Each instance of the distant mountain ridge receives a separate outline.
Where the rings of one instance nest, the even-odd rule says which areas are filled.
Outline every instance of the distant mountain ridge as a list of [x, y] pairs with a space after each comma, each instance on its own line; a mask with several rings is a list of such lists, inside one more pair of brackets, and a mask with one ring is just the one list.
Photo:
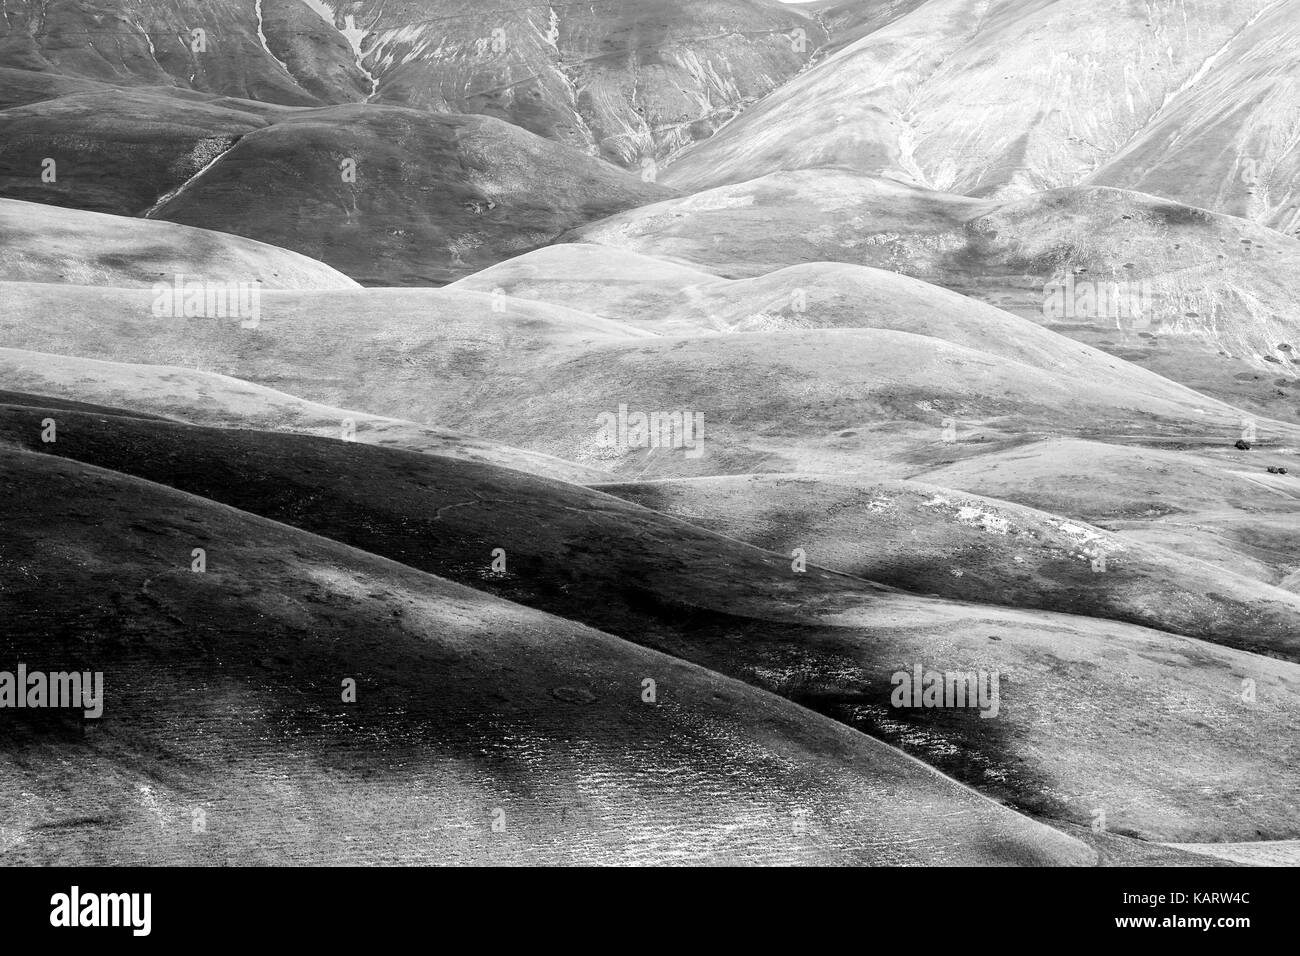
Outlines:
[[[712, 131], [801, 70], [828, 37], [816, 20], [794, 8], [766, 0], [599, 0], [593, 3], [533, 3], [526, 0], [405, 0], [398, 2], [319, 0], [187, 0], [142, 8], [126, 0], [105, 0], [92, 8], [27, 0], [9, 0], [0, 28], [0, 66], [130, 86], [164, 85], [291, 106], [321, 106], [364, 101], [444, 112], [488, 114], [627, 167], [662, 158]], [[194, 31], [203, 31], [201, 51]]]

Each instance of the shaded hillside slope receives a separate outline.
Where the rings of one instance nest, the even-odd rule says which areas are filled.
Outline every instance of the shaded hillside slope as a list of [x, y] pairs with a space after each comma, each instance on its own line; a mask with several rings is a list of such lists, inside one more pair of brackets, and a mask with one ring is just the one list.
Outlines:
[[[589, 490], [442, 457], [417, 456], [342, 442], [148, 424], [140, 431], [131, 419], [85, 420], [51, 448], [66, 454], [86, 453], [288, 521], [644, 644], [788, 697], [898, 745], [1006, 802], [1047, 819], [1087, 823], [1096, 807], [1105, 804], [1113, 831], [1152, 840], [1289, 839], [1300, 827], [1293, 801], [1295, 765], [1287, 756], [1300, 716], [1300, 665], [1119, 623], [914, 597], [821, 569], [794, 572], [788, 558], [763, 552]], [[986, 720], [975, 709], [900, 710], [889, 706], [892, 674], [918, 664], [942, 671], [998, 671], [1002, 678], [998, 717]], [[491, 568], [495, 546], [505, 549], [506, 572]], [[1258, 688], [1250, 702], [1240, 696], [1247, 678]]]
[[[1081, 843], [999, 807], [893, 750], [752, 688], [593, 631], [252, 516], [131, 478], [47, 457], [11, 452], [0, 465], [8, 531], [0, 558], [6, 569], [4, 651], [35, 670], [78, 669], [104, 672], [104, 716], [94, 723], [60, 711], [29, 711], [15, 717], [0, 754], [19, 795], [7, 811], [0, 854], [13, 863], [668, 863], [1085, 863], [1094, 855]], [[653, 674], [661, 689], [654, 705], [642, 701], [640, 681]], [[207, 549], [207, 571], [192, 574], [190, 551]], [[342, 703], [344, 680], [355, 680], [356, 702]], [[673, 787], [663, 786], [664, 754], [670, 752]], [[793, 824], [797, 812], [809, 819], [802, 833]]]

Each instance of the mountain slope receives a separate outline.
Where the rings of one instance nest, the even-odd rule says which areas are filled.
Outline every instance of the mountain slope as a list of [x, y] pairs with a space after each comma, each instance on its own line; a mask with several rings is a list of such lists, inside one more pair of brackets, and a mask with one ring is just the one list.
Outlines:
[[[795, 78], [714, 137], [683, 154], [666, 173], [664, 181], [688, 191], [747, 180], [778, 171], [833, 166], [903, 179], [913, 185], [971, 196], [1017, 198], [1044, 190], [1076, 185], [1144, 132], [1208, 79], [1207, 74], [1222, 59], [1230, 76], [1256, 38], [1295, 20], [1294, 0], [1254, 0], [1226, 5], [1208, 0], [1139, 5], [1122, 0], [931, 0], [913, 7]], [[1239, 102], [1241, 87], [1233, 87], [1228, 101]], [[1197, 152], [1212, 151], [1213, 144], [1197, 144]]]
[[[443, 112], [487, 114], [584, 152], [628, 166], [665, 156], [711, 133], [745, 108], [799, 72], [827, 38], [821, 25], [797, 9], [764, 0], [612, 0], [604, 3], [539, 6], [523, 0], [496, 3], [488, 10], [466, 0], [402, 0], [398, 2], [319, 0], [180, 0], [144, 8], [127, 0], [103, 0], [92, 8], [30, 0], [7, 0], [5, 18], [0, 23], [0, 67], [129, 86], [168, 86], [293, 106], [316, 106], [365, 101]], [[191, 31], [207, 31], [200, 45]]]
[[262, 115], [223, 104], [182, 99], [151, 91], [105, 89], [101, 91], [73, 94], [0, 111], [0, 193], [9, 198], [127, 216], [144, 215], [161, 197], [180, 188], [246, 134], [268, 124]]
[[1288, 2], [1271, 5], [1203, 65], [1197, 82], [1168, 101], [1137, 137], [1087, 178], [1087, 182], [1138, 190], [1257, 221], [1292, 236], [1300, 236], [1300, 125], [1300, 21], [1296, 4]]
[[800, 71], [826, 37], [820, 26], [796, 7], [755, 0], [612, 0], [603, 3], [538, 5], [525, 0], [497, 0], [488, 11], [471, 0], [359, 0], [314, 0], [309, 5], [341, 28], [352, 15], [354, 42], [368, 71], [375, 77], [373, 101], [446, 112], [487, 114], [627, 167], [663, 157], [709, 134]]
[[[5, 16], [0, 25], [0, 66], [85, 78], [123, 86], [176, 86], [191, 90], [301, 107], [361, 98], [361, 82], [348, 44], [296, 0], [175, 0], [169, 3], [143, 5], [124, 0], [101, 0], [95, 4], [43, 2], [39, 0], [5, 0]], [[290, 74], [286, 57], [299, 69], [298, 75]], [[288, 49], [291, 30], [295, 49]]]
[[407, 109], [354, 104], [292, 114], [268, 127], [245, 135], [202, 176], [151, 213], [153, 217], [248, 236], [314, 256], [369, 285], [442, 284], [496, 261], [549, 242], [574, 226], [671, 195], [667, 190], [599, 161], [490, 117], [438, 115]]
[[639, 205], [669, 197], [673, 192], [600, 160], [495, 119], [362, 104], [315, 109], [269, 108], [247, 101], [163, 89], [101, 90], [43, 100], [0, 111], [0, 196], [121, 215], [157, 218], [244, 236], [294, 250], [330, 264], [369, 284], [438, 284], [548, 242], [570, 228]]

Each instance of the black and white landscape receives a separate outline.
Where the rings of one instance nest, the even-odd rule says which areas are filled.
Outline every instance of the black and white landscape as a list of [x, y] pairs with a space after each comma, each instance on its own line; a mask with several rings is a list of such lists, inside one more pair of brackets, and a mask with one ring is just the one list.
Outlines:
[[0, 12], [0, 864], [1300, 865], [1300, 0], [586, 0], [4, 0]]

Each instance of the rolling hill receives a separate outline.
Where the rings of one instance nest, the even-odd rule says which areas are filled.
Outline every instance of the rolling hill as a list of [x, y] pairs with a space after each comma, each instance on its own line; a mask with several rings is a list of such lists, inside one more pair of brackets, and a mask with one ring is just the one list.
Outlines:
[[[1207, 448], [1196, 449], [1194, 457], [1168, 449], [1134, 447], [1070, 439], [1050, 440], [951, 464], [915, 475], [920, 480], [1007, 500], [1089, 522], [1194, 558], [1203, 559], [1295, 592], [1300, 581], [1300, 523], [1296, 517], [1300, 450], [1294, 442], [1281, 443], [1274, 439], [1247, 452], [1226, 448], [1207, 458]], [[1269, 467], [1289, 469], [1286, 475], [1268, 474]]]
[[[104, 714], [0, 704], [0, 861], [20, 865], [1278, 865], [1300, 858], [1300, 199], [1300, 0], [606, 0], [586, 4], [451, 0], [5, 0], [0, 10], [0, 698], [5, 669], [103, 671]], [[903, 701], [899, 689], [939, 678], [945, 692]]]
[[[386, 863], [1086, 863], [1095, 856], [1084, 844], [1005, 809], [893, 750], [763, 692], [593, 631], [229, 508], [96, 468], [11, 450], [0, 464], [0, 483], [15, 520], [6, 522], [4, 608], [9, 622], [0, 646], [34, 668], [103, 671], [103, 719], [88, 725], [50, 711], [27, 712], [9, 725], [0, 759], [19, 796], [7, 811], [0, 849], [8, 863], [47, 864], [76, 859], [119, 864]], [[641, 681], [652, 674], [662, 689], [654, 705], [642, 701]], [[674, 789], [662, 787], [664, 751], [671, 750]], [[195, 546], [209, 554], [204, 574], [190, 571]], [[341, 702], [347, 680], [355, 682], [355, 702]]]
[[296, 113], [241, 138], [204, 173], [150, 212], [151, 217], [238, 234], [290, 248], [331, 264], [366, 285], [424, 285], [445, 283], [501, 259], [545, 244], [577, 225], [671, 195], [667, 190], [613, 166], [490, 117], [436, 114], [396, 107], [352, 104]]
[[[1052, 435], [1234, 441], [1245, 413], [977, 303], [959, 316], [945, 310], [964, 305], [956, 296], [931, 309], [923, 287], [911, 289], [918, 308], [877, 321], [885, 328], [813, 328], [792, 332], [666, 336], [555, 306], [462, 290], [363, 292], [350, 297], [265, 293], [259, 327], [249, 330], [230, 320], [157, 318], [147, 293], [28, 284], [4, 287], [12, 306], [0, 322], [0, 345], [117, 362], [160, 362], [218, 372], [320, 403], [448, 428], [628, 476], [879, 469], [883, 477], [905, 477], [943, 462]], [[704, 415], [703, 443], [658, 431], [625, 441], [601, 430], [601, 414], [617, 415], [621, 404], [636, 411]], [[1260, 420], [1258, 429], [1292, 441], [1300, 436], [1293, 427]]]
[[[812, 565], [798, 574], [788, 560], [590, 490], [490, 466], [318, 438], [217, 430], [66, 412], [58, 442], [39, 442], [40, 410], [8, 411], [10, 441], [127, 470], [301, 528], [622, 637], [776, 693], [899, 746], [986, 792], [1042, 819], [1086, 824], [1097, 806], [1105, 806], [1112, 831], [1145, 839], [1186, 842], [1283, 838], [1294, 829], [1293, 768], [1283, 756], [1300, 715], [1300, 665], [1134, 626], [1081, 617], [915, 597]], [[889, 707], [890, 675], [918, 663], [941, 670], [1000, 672], [1003, 685], [997, 720], [983, 719], [975, 709], [901, 710]], [[494, 547], [505, 549], [506, 569], [493, 568]], [[1245, 679], [1258, 688], [1248, 701], [1240, 695]]]
[[797, 548], [819, 565], [907, 590], [962, 601], [1047, 610], [1124, 621], [1300, 662], [1300, 596], [1247, 576], [1238, 565], [1231, 569], [1146, 543], [1139, 538], [1003, 501], [912, 481], [876, 481], [857, 475], [752, 475], [598, 485], [594, 488], [767, 550], [789, 555]]
[[266, 431], [326, 436], [423, 453], [467, 458], [577, 482], [609, 480], [608, 472], [436, 427], [318, 404], [227, 376], [184, 368], [108, 362], [0, 348], [0, 367], [4, 382], [20, 390], [6, 392], [18, 403], [63, 407], [90, 404], [116, 413], [184, 421], [224, 428], [254, 428]]
[[356, 289], [354, 281], [324, 264], [287, 250], [231, 235], [166, 223], [131, 219], [0, 198], [0, 273], [5, 281], [72, 284], [77, 286], [150, 287], [159, 282], [173, 286], [177, 276], [215, 283], [257, 283], [262, 289]]
[[1165, 376], [1270, 417], [1300, 419], [1296, 401], [1297, 305], [1300, 301], [1300, 242], [1250, 222], [1143, 194], [1098, 187], [1071, 187], [1012, 201], [981, 201], [834, 168], [778, 173], [641, 208], [574, 230], [574, 241], [607, 245], [733, 279], [759, 277], [799, 263], [842, 262], [899, 272], [970, 296], [1152, 369]]

